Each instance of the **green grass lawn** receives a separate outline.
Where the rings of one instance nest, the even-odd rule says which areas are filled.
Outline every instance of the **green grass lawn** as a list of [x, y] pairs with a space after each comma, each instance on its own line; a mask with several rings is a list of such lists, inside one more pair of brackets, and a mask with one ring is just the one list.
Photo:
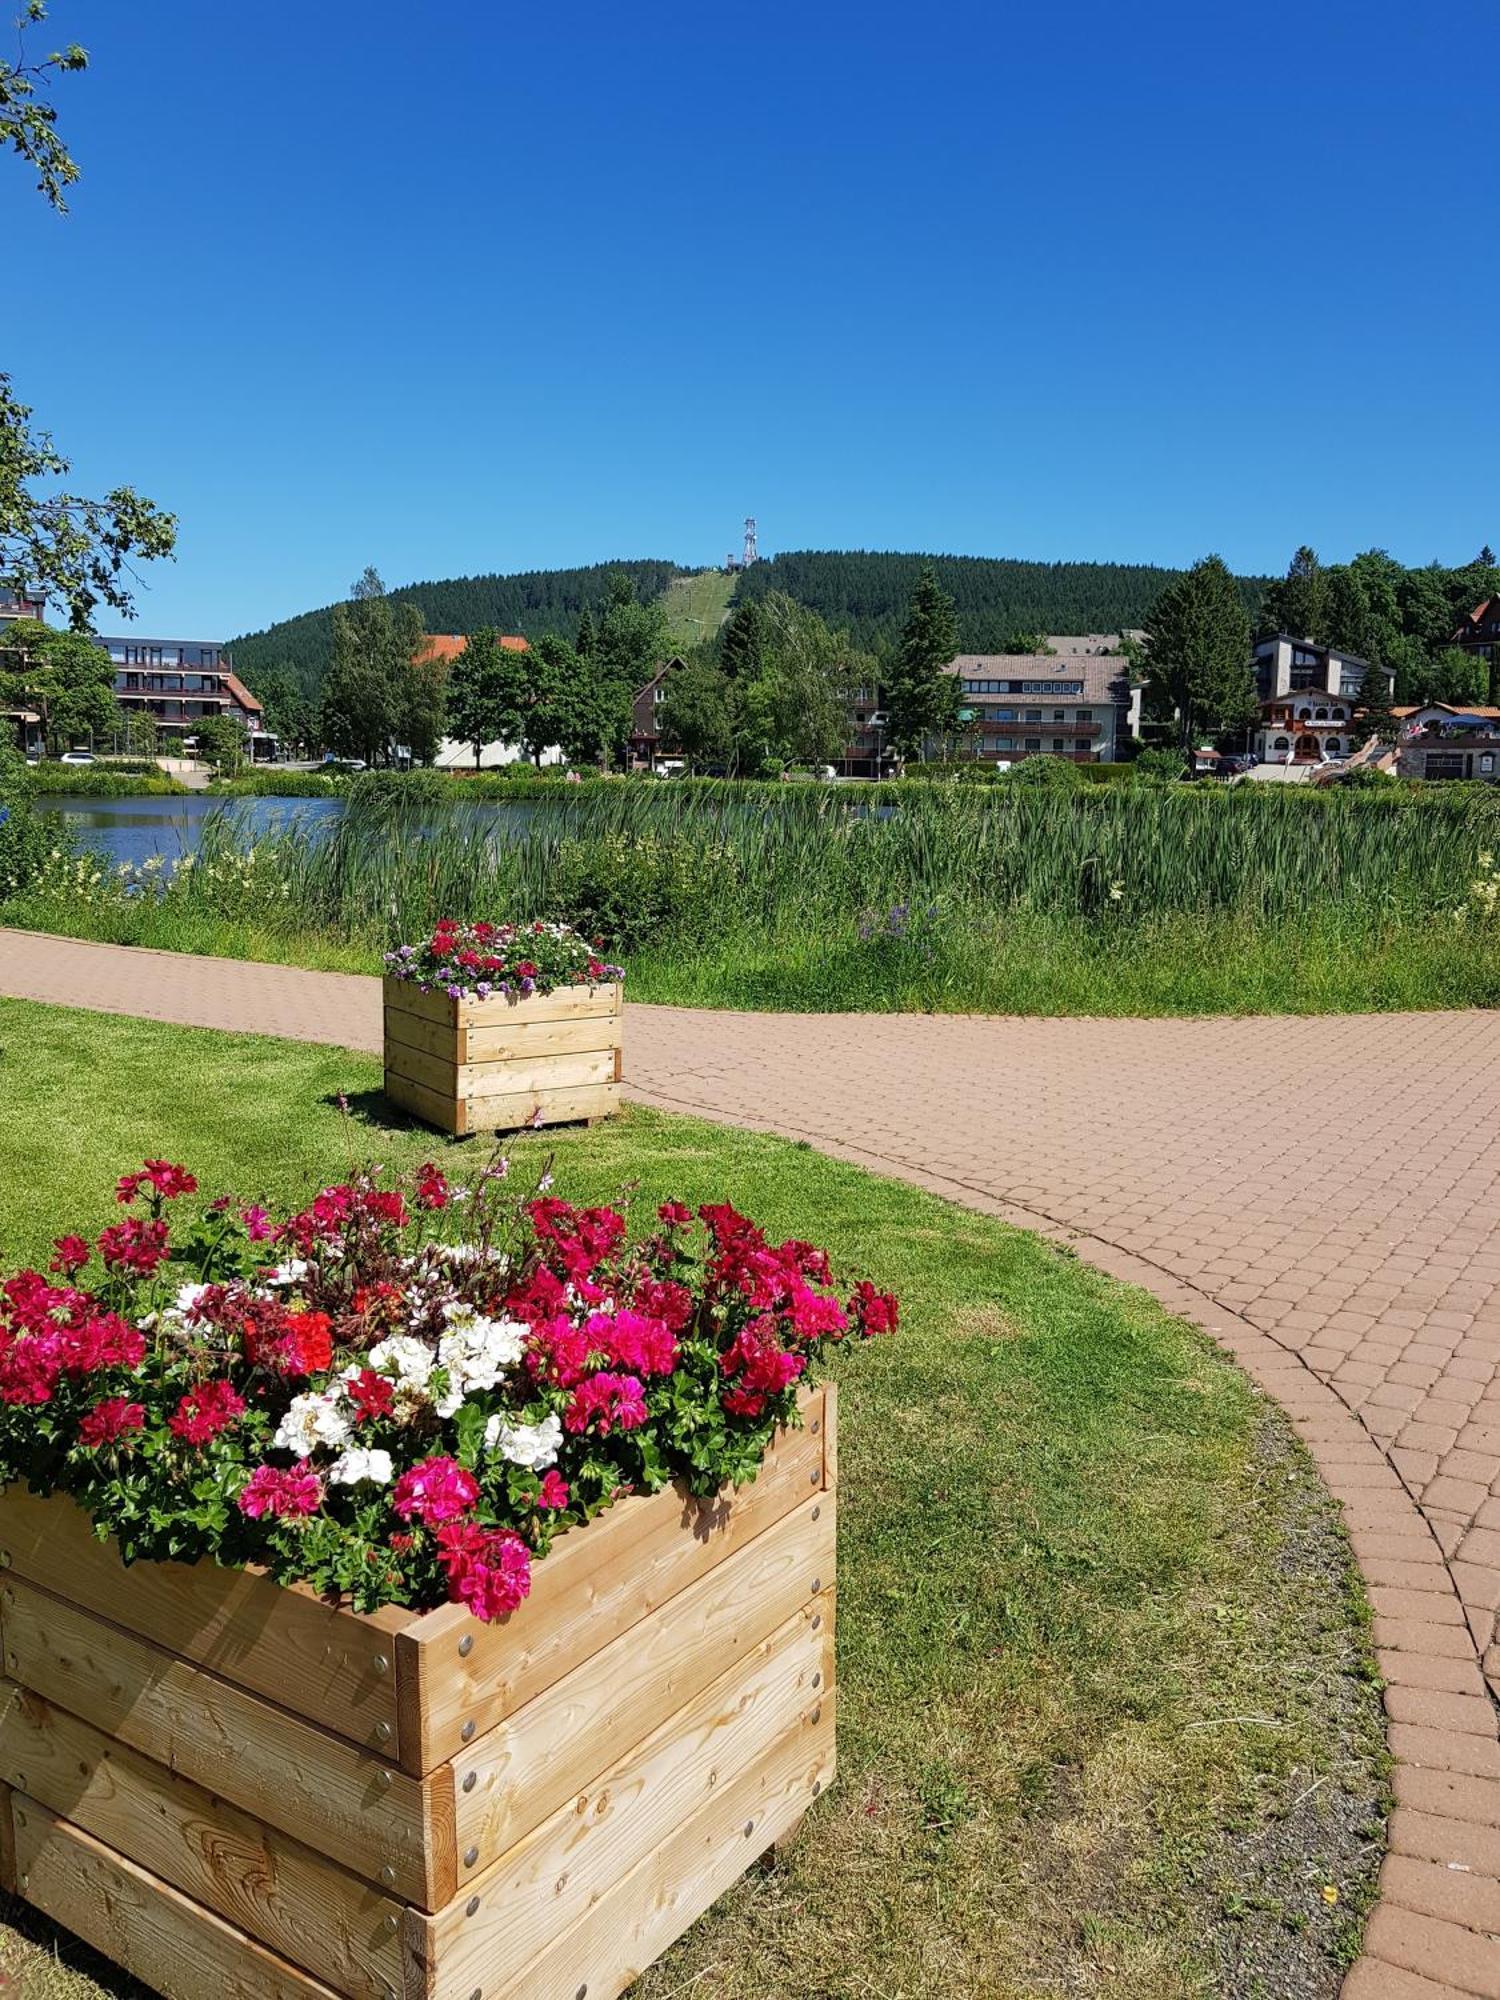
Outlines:
[[[1331, 1504], [1281, 1418], [1199, 1332], [1035, 1238], [782, 1141], [636, 1109], [608, 1127], [528, 1136], [512, 1149], [523, 1166], [553, 1155], [560, 1193], [731, 1198], [775, 1231], [809, 1236], [903, 1295], [900, 1337], [844, 1355], [839, 1634], [841, 1777], [776, 1866], [749, 1876], [635, 1989], [647, 2000], [808, 2000], [808, 1996], [1109, 1996], [1109, 2000], [1301, 2000], [1335, 1994], [1382, 1855], [1383, 1735], [1360, 1594]], [[208, 1189], [288, 1196], [365, 1158], [404, 1165], [435, 1156], [456, 1172], [485, 1153], [410, 1127], [384, 1109], [375, 1062], [347, 1052], [0, 1001], [0, 1250], [6, 1263], [43, 1256], [54, 1232], [107, 1219], [112, 1177], [150, 1152], [187, 1161]], [[0, 1966], [44, 2000], [92, 2000], [137, 1989], [43, 1923], [13, 1912], [20, 1931], [0, 1930]]]

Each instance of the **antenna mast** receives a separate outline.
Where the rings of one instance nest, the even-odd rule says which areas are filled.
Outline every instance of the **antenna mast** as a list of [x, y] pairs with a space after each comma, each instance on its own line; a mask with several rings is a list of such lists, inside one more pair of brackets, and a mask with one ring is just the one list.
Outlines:
[[756, 523], [755, 517], [747, 517], [745, 523], [743, 567], [748, 568], [757, 562], [758, 558]]

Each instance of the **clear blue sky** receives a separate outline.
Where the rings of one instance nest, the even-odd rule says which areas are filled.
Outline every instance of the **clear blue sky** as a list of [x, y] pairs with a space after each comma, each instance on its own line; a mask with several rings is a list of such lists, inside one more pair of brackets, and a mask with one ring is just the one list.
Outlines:
[[1106, 0], [1022, 4], [569, 4], [57, 0], [38, 41], [82, 40], [94, 67], [57, 85], [62, 127], [85, 171], [66, 220], [46, 212], [20, 165], [0, 160], [8, 296], [1, 361], [93, 488], [129, 479], [182, 517], [179, 561], [154, 570], [140, 625], [168, 636], [224, 636], [338, 597], [367, 561], [389, 581], [647, 555], [715, 563], [755, 513], [764, 549], [867, 546], [1055, 558], [1187, 560], [1216, 548], [1238, 569], [1279, 568], [1302, 539], [1331, 560], [1379, 543], [1406, 560], [1463, 559], [1500, 538], [1497, 13], [1492, 0], [1261, 0], [1253, 8]]

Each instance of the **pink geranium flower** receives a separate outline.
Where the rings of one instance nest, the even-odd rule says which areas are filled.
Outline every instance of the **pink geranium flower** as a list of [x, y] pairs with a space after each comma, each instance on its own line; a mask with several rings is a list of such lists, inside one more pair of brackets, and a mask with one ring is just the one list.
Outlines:
[[279, 1519], [301, 1519], [316, 1513], [322, 1504], [323, 1486], [318, 1473], [305, 1467], [283, 1468], [261, 1465], [254, 1470], [238, 1497], [238, 1506], [243, 1513], [254, 1520], [269, 1516]]
[[431, 1526], [456, 1520], [473, 1506], [479, 1495], [478, 1482], [451, 1457], [438, 1455], [426, 1459], [411, 1467], [397, 1480], [392, 1492], [392, 1507], [404, 1520], [417, 1519]]

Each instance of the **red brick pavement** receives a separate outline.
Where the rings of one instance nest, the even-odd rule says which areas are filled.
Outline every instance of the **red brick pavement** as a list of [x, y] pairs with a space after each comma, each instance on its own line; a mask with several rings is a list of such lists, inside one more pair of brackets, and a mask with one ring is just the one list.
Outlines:
[[[632, 1005], [626, 1032], [626, 1087], [641, 1101], [790, 1135], [1071, 1243], [1081, 1256], [1203, 1324], [1288, 1412], [1341, 1504], [1370, 1593], [1396, 1767], [1390, 1849], [1364, 1958], [1346, 1980], [1345, 2000], [1500, 1999], [1500, 1637], [1500, 1058], [1500, 1015], [1478, 1013], [1257, 1020], [1103, 1021], [708, 1013]], [[131, 951], [0, 931], [0, 992], [212, 1026], [249, 1029], [379, 1050], [379, 994], [376, 981]]]

